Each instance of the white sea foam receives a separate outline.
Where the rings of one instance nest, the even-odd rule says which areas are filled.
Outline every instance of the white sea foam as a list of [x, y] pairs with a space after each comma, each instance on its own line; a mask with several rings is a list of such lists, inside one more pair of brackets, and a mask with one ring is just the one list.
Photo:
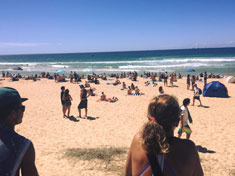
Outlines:
[[69, 66], [67, 65], [51, 65], [52, 67], [59, 68], [69, 68]]
[[147, 68], [145, 69], [150, 68], [167, 68], [182, 67], [197, 67], [208, 66], [208, 64], [200, 63], [194, 63], [196, 64], [188, 63], [184, 63], [186, 64], [182, 64], [166, 65], [133, 65], [119, 66], [120, 69], [131, 68], [137, 68], [142, 69]]

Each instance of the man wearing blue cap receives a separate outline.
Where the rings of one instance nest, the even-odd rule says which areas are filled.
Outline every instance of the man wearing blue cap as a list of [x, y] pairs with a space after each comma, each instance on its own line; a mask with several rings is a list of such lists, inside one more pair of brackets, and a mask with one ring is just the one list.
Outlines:
[[26, 98], [21, 98], [21, 97], [16, 89], [8, 87], [0, 87], [0, 176], [18, 176], [20, 171], [22, 176], [37, 176], [38, 174], [35, 163], [35, 152], [33, 144], [30, 140], [16, 133], [14, 129], [15, 125], [22, 123], [23, 114], [25, 110], [25, 106], [21, 104], [28, 99]]

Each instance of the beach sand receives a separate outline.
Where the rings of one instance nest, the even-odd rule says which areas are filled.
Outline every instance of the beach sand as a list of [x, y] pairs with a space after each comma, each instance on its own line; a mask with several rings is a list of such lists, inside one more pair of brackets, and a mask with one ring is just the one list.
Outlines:
[[[89, 97], [88, 104], [88, 114], [91, 118], [91, 120], [81, 118], [73, 119], [64, 119], [62, 115], [62, 109], [60, 99], [60, 88], [62, 85], [69, 89], [73, 99], [70, 116], [78, 117], [78, 112], [77, 107], [80, 100], [80, 89], [78, 84], [73, 84], [69, 82], [63, 83], [56, 83], [52, 80], [42, 79], [36, 82], [23, 80], [12, 82], [7, 79], [2, 81], [0, 86], [8, 86], [16, 88], [20, 93], [22, 97], [27, 97], [30, 99], [25, 102], [26, 108], [22, 124], [16, 126], [16, 131], [22, 135], [32, 140], [34, 144], [36, 153], [36, 164], [40, 175], [45, 176], [112, 175], [122, 175], [121, 173], [111, 169], [107, 166], [113, 164], [118, 165], [122, 173], [124, 172], [126, 153], [121, 159], [113, 158], [114, 161], [108, 164], [103, 163], [96, 159], [89, 161], [65, 157], [65, 152], [71, 148], [102, 148], [106, 147], [123, 148], [128, 148], [135, 134], [147, 120], [146, 116], [147, 110], [150, 99], [158, 94], [158, 87], [162, 85], [165, 93], [176, 96], [181, 104], [183, 99], [189, 97], [192, 103], [193, 92], [186, 89], [186, 82], [185, 78], [181, 79], [174, 83], [177, 87], [164, 87], [162, 82], [158, 82], [158, 86], [154, 87], [150, 86], [144, 86], [145, 78], [138, 78], [138, 82], [134, 82], [145, 95], [139, 96], [127, 96], [127, 90], [121, 90], [121, 85], [107, 85], [107, 82], [113, 82], [116, 80], [102, 81], [100, 85], [90, 84], [97, 89], [95, 93], [100, 95], [102, 91], [109, 97], [117, 96], [120, 100], [114, 103], [104, 102], [95, 102], [100, 96]], [[190, 139], [197, 145], [203, 169], [206, 176], [235, 175], [235, 126], [235, 84], [229, 84], [225, 82], [225, 78], [221, 79], [208, 79], [208, 83], [213, 80], [218, 80], [227, 86], [230, 98], [215, 98], [201, 97], [202, 102], [207, 108], [196, 106], [200, 103], [195, 101], [195, 106], [188, 106], [194, 122], [191, 126], [193, 132]], [[124, 80], [128, 87], [132, 82], [127, 79], [120, 79], [122, 83]], [[198, 87], [203, 89], [203, 82], [198, 82]], [[84, 110], [82, 110], [82, 115], [84, 118]], [[176, 135], [178, 129], [175, 132]]]

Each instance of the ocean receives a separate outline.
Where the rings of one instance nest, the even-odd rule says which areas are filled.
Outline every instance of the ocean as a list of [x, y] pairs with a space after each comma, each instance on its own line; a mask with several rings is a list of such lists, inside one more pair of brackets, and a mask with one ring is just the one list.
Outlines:
[[[140, 73], [147, 72], [158, 72], [163, 71], [180, 73], [184, 75], [187, 75], [187, 70], [191, 68], [195, 70], [195, 75], [206, 71], [209, 73], [225, 75], [235, 75], [235, 47], [233, 48], [212, 48], [190, 49], [164, 50], [138, 51], [112, 52], [77, 53], [55, 54], [38, 54], [16, 55], [0, 55], [0, 71], [15, 73], [20, 73], [23, 75], [27, 75], [44, 72], [54, 73], [59, 70], [64, 70], [67, 75], [72, 71], [83, 74], [87, 74], [94, 72], [98, 74], [103, 73], [108, 73], [106, 74], [135, 71]], [[24, 70], [14, 70], [15, 67], [20, 67]]]

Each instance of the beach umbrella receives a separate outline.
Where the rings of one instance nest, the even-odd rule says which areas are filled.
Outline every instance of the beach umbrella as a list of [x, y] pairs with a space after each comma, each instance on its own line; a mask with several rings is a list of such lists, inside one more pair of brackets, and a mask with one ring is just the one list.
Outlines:
[[92, 68], [87, 68], [82, 71], [84, 72], [94, 72], [96, 70]]
[[189, 69], [186, 71], [191, 72], [195, 72], [195, 70], [193, 69]]
[[63, 70], [57, 70], [56, 73], [65, 73], [67, 71]]

